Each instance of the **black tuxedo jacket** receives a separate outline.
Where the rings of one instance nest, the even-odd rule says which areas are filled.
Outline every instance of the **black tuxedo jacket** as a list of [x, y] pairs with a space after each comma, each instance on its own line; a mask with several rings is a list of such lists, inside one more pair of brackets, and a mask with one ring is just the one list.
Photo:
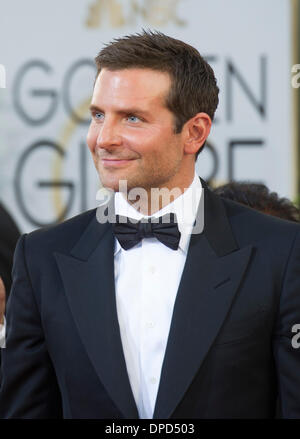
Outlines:
[[[278, 396], [282, 416], [300, 418], [300, 350], [292, 346], [293, 326], [300, 323], [300, 252], [299, 225], [267, 216], [217, 196], [202, 182], [204, 189], [205, 226], [202, 234], [192, 235], [186, 262], [175, 303], [153, 418], [271, 418], [275, 416], [276, 400]], [[12, 290], [8, 305], [7, 347], [3, 356], [3, 379], [0, 401], [0, 417], [37, 418], [139, 418], [128, 378], [117, 317], [114, 286], [114, 240], [110, 223], [98, 224], [93, 209], [52, 228], [36, 231], [20, 238], [15, 255]]]

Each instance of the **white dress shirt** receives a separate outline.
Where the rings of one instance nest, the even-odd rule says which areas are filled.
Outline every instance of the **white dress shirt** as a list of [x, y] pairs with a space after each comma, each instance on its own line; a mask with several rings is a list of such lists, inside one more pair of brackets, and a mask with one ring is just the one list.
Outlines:
[[[140, 418], [152, 418], [160, 379], [161, 371], [167, 343], [174, 305], [187, 254], [190, 238], [202, 192], [202, 188], [199, 177], [195, 174], [192, 184], [184, 193], [152, 216], [158, 217], [171, 212], [175, 213], [177, 217], [178, 227], [181, 234], [178, 250], [174, 251], [163, 244], [155, 238], [147, 238], [131, 249], [125, 251], [120, 245], [115, 239], [114, 263], [115, 267], [115, 284], [117, 311], [121, 337], [128, 375]], [[115, 213], [139, 220], [145, 216], [140, 213], [126, 201], [119, 191], [115, 196]]]

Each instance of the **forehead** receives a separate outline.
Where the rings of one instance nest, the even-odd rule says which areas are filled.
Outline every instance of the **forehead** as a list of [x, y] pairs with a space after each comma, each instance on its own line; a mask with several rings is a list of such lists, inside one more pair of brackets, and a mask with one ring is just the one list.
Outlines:
[[101, 70], [96, 80], [93, 94], [92, 103], [101, 105], [118, 102], [119, 105], [126, 104], [136, 104], [145, 105], [153, 103], [163, 103], [170, 89], [171, 81], [169, 74], [149, 69], [134, 68], [114, 71], [106, 69]]

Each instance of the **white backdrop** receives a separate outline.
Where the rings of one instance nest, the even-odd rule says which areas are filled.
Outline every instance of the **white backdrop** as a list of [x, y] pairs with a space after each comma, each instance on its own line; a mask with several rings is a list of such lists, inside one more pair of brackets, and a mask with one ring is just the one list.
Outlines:
[[286, 0], [83, 0], [76, 2], [72, 0], [55, 0], [48, 2], [42, 0], [8, 1], [1, 0], [0, 31], [0, 62], [6, 69], [6, 89], [0, 89], [0, 198], [12, 213], [22, 231], [27, 232], [37, 227], [55, 222], [66, 212], [69, 217], [96, 205], [95, 196], [99, 182], [85, 143], [89, 115], [88, 108], [95, 72], [92, 62], [104, 43], [115, 37], [138, 31], [142, 28], [156, 29], [192, 44], [206, 57], [215, 71], [220, 89], [220, 102], [210, 139], [210, 146], [199, 157], [196, 168], [200, 176], [221, 184], [230, 178], [263, 182], [283, 196], [294, 197], [293, 154], [291, 116], [291, 2]]

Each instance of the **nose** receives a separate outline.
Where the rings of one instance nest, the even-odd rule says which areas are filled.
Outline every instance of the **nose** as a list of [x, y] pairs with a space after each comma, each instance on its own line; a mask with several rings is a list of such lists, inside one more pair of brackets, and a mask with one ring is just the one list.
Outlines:
[[106, 149], [110, 149], [121, 145], [122, 141], [121, 133], [120, 132], [120, 128], [117, 123], [116, 121], [111, 120], [107, 117], [99, 127], [99, 130], [97, 138], [97, 146], [100, 148]]

